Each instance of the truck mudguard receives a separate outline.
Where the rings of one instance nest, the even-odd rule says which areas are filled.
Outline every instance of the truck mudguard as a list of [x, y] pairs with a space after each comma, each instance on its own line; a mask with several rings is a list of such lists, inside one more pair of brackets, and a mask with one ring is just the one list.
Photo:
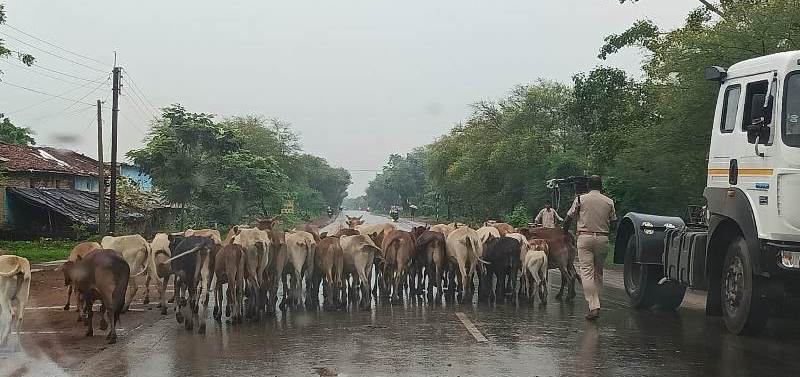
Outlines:
[[624, 263], [627, 242], [630, 237], [634, 237], [636, 244], [636, 262], [643, 264], [650, 264], [663, 265], [662, 255], [664, 251], [664, 245], [665, 233], [667, 229], [682, 228], [686, 225], [681, 218], [677, 217], [664, 216], [645, 214], [630, 212], [625, 215], [621, 221], [617, 230], [614, 255], [614, 262], [619, 264]]
[[758, 274], [767, 274], [773, 271], [777, 265], [774, 255], [761, 254], [762, 250], [751, 204], [746, 194], [739, 188], [727, 188], [707, 187], [703, 193], [707, 201], [708, 210], [711, 214], [708, 225], [709, 240], [717, 237], [717, 230], [724, 220], [732, 221], [736, 224], [747, 244], [753, 261], [753, 271]]

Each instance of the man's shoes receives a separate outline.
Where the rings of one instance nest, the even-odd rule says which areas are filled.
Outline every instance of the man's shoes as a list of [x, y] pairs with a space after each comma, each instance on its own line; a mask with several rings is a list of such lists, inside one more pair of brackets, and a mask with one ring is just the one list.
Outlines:
[[588, 320], [593, 321], [598, 319], [599, 317], [600, 309], [598, 308], [599, 309], [594, 309], [589, 311], [586, 316], [585, 318]]

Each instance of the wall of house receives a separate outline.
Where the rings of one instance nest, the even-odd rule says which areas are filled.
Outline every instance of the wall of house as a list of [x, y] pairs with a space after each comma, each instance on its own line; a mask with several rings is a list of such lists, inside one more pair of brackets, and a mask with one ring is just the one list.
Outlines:
[[152, 191], [152, 181], [150, 176], [142, 171], [138, 166], [124, 165], [120, 165], [120, 174], [133, 180], [138, 184], [140, 190], [145, 191]]
[[90, 192], [99, 192], [99, 180], [95, 177], [88, 177], [76, 176], [74, 182], [74, 186], [75, 190]]

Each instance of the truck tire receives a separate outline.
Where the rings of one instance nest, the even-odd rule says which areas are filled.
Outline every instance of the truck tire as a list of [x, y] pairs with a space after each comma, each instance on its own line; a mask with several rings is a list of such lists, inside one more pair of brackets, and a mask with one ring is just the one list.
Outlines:
[[660, 266], [641, 264], [636, 262], [636, 241], [633, 235], [627, 241], [625, 252], [624, 267], [624, 285], [632, 306], [638, 309], [650, 309], [655, 303], [657, 283], [660, 278], [657, 273]]
[[657, 295], [655, 304], [659, 308], [665, 310], [675, 310], [680, 306], [684, 298], [686, 290], [686, 286], [677, 283], [673, 281], [669, 281], [657, 286]]
[[724, 261], [721, 279], [721, 294], [724, 323], [730, 332], [740, 335], [751, 335], [759, 333], [766, 325], [769, 313], [769, 305], [766, 287], [766, 278], [754, 275], [752, 262], [746, 241], [739, 235], [730, 242]]

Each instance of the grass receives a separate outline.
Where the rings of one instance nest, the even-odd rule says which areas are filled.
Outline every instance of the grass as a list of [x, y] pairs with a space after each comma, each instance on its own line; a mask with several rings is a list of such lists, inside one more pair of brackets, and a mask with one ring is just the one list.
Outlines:
[[39, 240], [35, 241], [0, 241], [0, 248], [14, 255], [18, 255], [26, 258], [31, 262], [44, 262], [67, 259], [70, 251], [78, 242], [74, 241]]

